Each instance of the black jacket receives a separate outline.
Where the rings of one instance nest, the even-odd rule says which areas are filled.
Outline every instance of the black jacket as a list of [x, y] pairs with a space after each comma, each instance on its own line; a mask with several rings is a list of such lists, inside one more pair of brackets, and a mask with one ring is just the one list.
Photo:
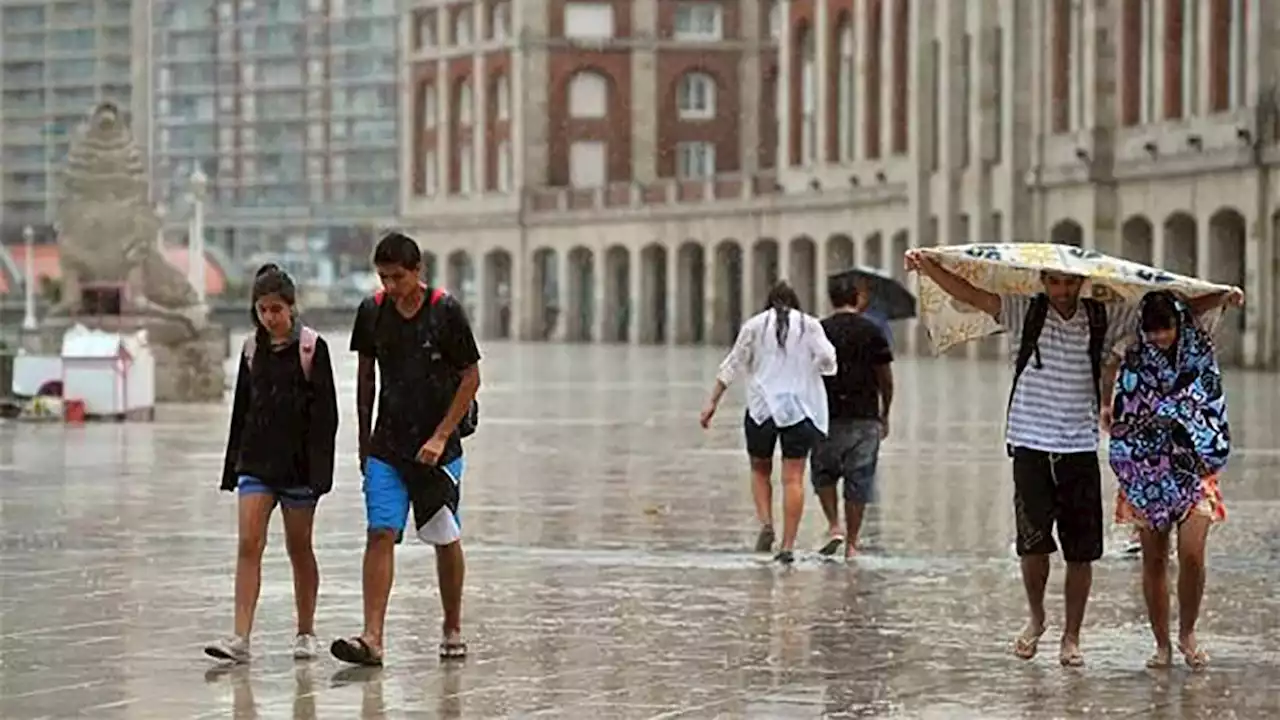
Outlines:
[[298, 340], [274, 349], [266, 340], [258, 343], [251, 368], [241, 353], [221, 486], [224, 491], [236, 490], [239, 476], [251, 476], [271, 487], [279, 489], [309, 487], [319, 496], [332, 489], [338, 414], [336, 392], [329, 350], [324, 338], [317, 338], [309, 381], [304, 373]]

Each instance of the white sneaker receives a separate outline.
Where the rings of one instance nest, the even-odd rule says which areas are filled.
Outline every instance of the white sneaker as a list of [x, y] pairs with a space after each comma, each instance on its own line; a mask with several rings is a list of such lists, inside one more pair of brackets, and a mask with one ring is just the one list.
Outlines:
[[305, 634], [300, 634], [295, 637], [293, 652], [293, 656], [295, 660], [309, 660], [314, 659], [317, 655], [316, 647], [317, 641], [315, 635]]
[[237, 663], [247, 663], [250, 659], [249, 639], [238, 636], [232, 636], [226, 639], [207, 645], [204, 649], [205, 654], [215, 659]]

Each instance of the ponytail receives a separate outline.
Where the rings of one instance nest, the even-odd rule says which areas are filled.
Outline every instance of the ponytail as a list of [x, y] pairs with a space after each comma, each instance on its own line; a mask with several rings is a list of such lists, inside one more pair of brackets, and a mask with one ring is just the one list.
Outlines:
[[787, 336], [789, 332], [790, 310], [801, 310], [798, 296], [792, 287], [783, 280], [779, 280], [771, 289], [767, 297], [765, 311], [773, 310], [775, 317], [775, 337], [779, 347], [784, 349]]

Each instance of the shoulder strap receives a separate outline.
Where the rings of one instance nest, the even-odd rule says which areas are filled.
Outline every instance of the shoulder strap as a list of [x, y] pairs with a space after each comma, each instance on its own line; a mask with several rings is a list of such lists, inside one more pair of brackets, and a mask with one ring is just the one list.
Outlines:
[[303, 326], [300, 331], [299, 340], [299, 350], [302, 368], [305, 378], [310, 382], [314, 361], [314, 357], [319, 336], [317, 332], [312, 328], [307, 326]]
[[1107, 311], [1104, 304], [1091, 298], [1084, 298], [1082, 302], [1087, 317], [1089, 328], [1089, 340], [1088, 353], [1090, 360], [1096, 400], [1100, 403], [1101, 397], [1101, 369], [1108, 327]]
[[1036, 360], [1036, 368], [1041, 367], [1038, 341], [1047, 317], [1048, 307], [1048, 296], [1042, 293], [1033, 297], [1029, 305], [1024, 319], [1019, 348], [1015, 364], [1014, 382], [1015, 386], [1020, 376], [1034, 355]]
[[447, 295], [446, 291], [440, 288], [432, 288], [429, 298], [429, 305], [434, 306]]

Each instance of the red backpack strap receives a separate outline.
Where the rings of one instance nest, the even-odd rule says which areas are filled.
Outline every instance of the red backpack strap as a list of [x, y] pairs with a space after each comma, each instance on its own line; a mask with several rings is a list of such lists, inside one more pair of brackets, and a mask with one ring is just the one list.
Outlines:
[[433, 288], [430, 293], [429, 304], [433, 306], [438, 303], [441, 299], [447, 295], [446, 291], [440, 288]]
[[301, 360], [301, 365], [305, 378], [310, 382], [317, 343], [320, 335], [312, 328], [307, 326], [303, 326], [300, 331], [299, 340], [299, 349]]

